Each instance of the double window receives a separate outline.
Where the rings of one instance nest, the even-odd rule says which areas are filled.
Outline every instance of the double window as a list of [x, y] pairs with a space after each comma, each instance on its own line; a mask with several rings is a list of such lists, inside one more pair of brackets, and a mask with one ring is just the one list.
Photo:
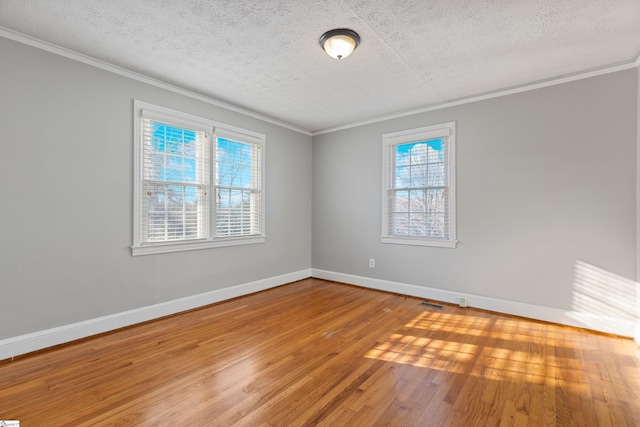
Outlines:
[[383, 134], [383, 174], [384, 178], [383, 199], [383, 220], [382, 243], [392, 243], [447, 247], [453, 248], [456, 244], [455, 225], [455, 186], [454, 177], [455, 123], [446, 123], [412, 130]]
[[264, 242], [263, 154], [265, 143], [264, 135], [138, 101], [134, 101], [134, 134], [134, 230], [132, 254], [139, 255], [232, 245]]

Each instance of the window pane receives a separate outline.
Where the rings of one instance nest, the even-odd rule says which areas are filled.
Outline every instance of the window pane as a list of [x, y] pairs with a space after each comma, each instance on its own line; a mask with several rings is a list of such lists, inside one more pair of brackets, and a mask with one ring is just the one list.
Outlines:
[[446, 238], [445, 227], [445, 216], [444, 212], [439, 214], [431, 214], [427, 217], [426, 232], [427, 237], [436, 238]]
[[205, 133], [149, 119], [143, 119], [143, 174], [145, 181], [143, 207], [143, 225], [142, 242], [159, 242], [205, 238], [207, 234], [208, 220], [207, 208], [208, 180], [208, 139]]
[[409, 235], [409, 213], [393, 213], [390, 215], [391, 229], [392, 234], [397, 235]]
[[410, 168], [406, 166], [400, 166], [396, 168], [395, 179], [395, 188], [402, 188], [409, 187], [410, 183]]
[[422, 164], [420, 165], [416, 165], [411, 167], [411, 176], [410, 187], [414, 188], [418, 188], [427, 186], [427, 174], [428, 168], [427, 164]]
[[261, 199], [260, 195], [261, 157], [260, 147], [255, 144], [239, 142], [219, 137], [216, 140], [216, 234], [221, 237], [254, 235], [260, 233], [260, 219]]
[[445, 167], [444, 163], [435, 163], [429, 165], [428, 170], [428, 176], [426, 184], [428, 186], [445, 186]]
[[425, 213], [427, 209], [426, 210], [425, 190], [412, 190], [410, 193], [409, 207], [411, 212], [421, 213]]
[[197, 156], [199, 151], [205, 156], [207, 155], [205, 145], [198, 150], [198, 141], [201, 140], [200, 144], [204, 145], [204, 134], [164, 123], [155, 121], [148, 121], [145, 130], [149, 143], [145, 146], [149, 148], [145, 151], [145, 179], [173, 182], [187, 182], [194, 183], [202, 180], [206, 174], [198, 169], [205, 169], [206, 159], [198, 160]]
[[[435, 161], [442, 161], [441, 154], [443, 152], [445, 145], [445, 141], [442, 137], [438, 139], [428, 140], [427, 143], [430, 149], [429, 153], [430, 155], [430, 162]], [[436, 158], [432, 156], [437, 156], [438, 160], [433, 160], [431, 159]]]
[[[450, 204], [449, 175], [453, 166], [449, 164], [449, 142], [454, 142], [450, 138], [453, 134], [453, 125], [447, 124], [415, 130], [416, 141], [389, 145], [394, 138], [407, 138], [408, 132], [385, 134], [383, 144], [389, 148], [385, 150], [385, 164], [387, 168], [384, 172], [387, 177], [388, 193], [386, 214], [388, 222], [384, 231], [388, 235], [442, 239], [449, 239]], [[435, 132], [450, 135], [449, 137], [440, 137], [428, 139], [419, 138]]]
[[396, 165], [401, 166], [407, 166], [411, 164], [411, 149], [414, 144], [412, 143], [410, 144], [400, 144], [395, 146], [394, 154], [396, 161]]
[[423, 213], [412, 213], [410, 217], [409, 230], [409, 234], [412, 236], [425, 236], [425, 221], [426, 215]]
[[253, 154], [253, 144], [246, 144], [222, 138], [218, 138], [216, 152], [217, 160], [216, 181], [217, 185], [231, 187], [239, 187], [250, 188], [255, 186], [252, 170], [256, 161]]
[[184, 157], [182, 161], [182, 174], [181, 181], [185, 182], [194, 183], [198, 182], [197, 169], [197, 163], [195, 158]]
[[428, 144], [424, 141], [420, 141], [422, 142], [417, 142], [409, 144], [410, 148], [411, 158], [411, 163], [414, 165], [425, 165], [428, 161]]
[[164, 167], [165, 155], [161, 153], [151, 152], [147, 152], [145, 157], [144, 178], [150, 180], [165, 180]]
[[427, 197], [426, 206], [429, 213], [445, 213], [445, 200], [446, 192], [442, 188], [437, 190], [427, 190]]
[[204, 208], [204, 192], [196, 186], [186, 186], [151, 184], [147, 186], [146, 196], [147, 216], [146, 220], [147, 228], [147, 236], [149, 241], [160, 241], [202, 238], [198, 222]]
[[217, 211], [216, 220], [216, 233], [221, 236], [234, 236], [258, 234], [259, 202], [259, 198], [256, 193], [250, 190], [239, 190], [218, 188], [216, 199], [217, 200], [216, 207]]
[[178, 182], [182, 181], [183, 171], [183, 158], [178, 156], [165, 155], [164, 174], [164, 180], [174, 182]]
[[393, 199], [392, 205], [391, 205], [393, 212], [409, 212], [409, 191], [402, 190], [394, 192], [395, 195]]

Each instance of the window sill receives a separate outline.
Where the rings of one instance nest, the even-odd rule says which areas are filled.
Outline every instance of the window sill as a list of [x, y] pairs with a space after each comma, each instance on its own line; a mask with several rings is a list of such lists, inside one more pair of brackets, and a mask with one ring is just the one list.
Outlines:
[[166, 243], [148, 244], [137, 246], [131, 246], [131, 252], [132, 256], [150, 255], [155, 254], [196, 250], [222, 247], [243, 245], [264, 243], [267, 237], [263, 235], [261, 236], [252, 236], [211, 240], [201, 241], [186, 242]]
[[418, 246], [440, 247], [447, 248], [456, 248], [458, 240], [442, 240], [419, 238], [392, 236], [381, 236], [381, 243], [409, 245]]

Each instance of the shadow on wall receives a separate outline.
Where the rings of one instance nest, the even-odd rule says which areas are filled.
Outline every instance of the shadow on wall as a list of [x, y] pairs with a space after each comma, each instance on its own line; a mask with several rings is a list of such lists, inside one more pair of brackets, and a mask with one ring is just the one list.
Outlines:
[[636, 335], [635, 326], [636, 328], [638, 296], [636, 288], [636, 282], [606, 270], [581, 261], [576, 261], [574, 269], [574, 276], [572, 310], [569, 315], [587, 328], [633, 337]]

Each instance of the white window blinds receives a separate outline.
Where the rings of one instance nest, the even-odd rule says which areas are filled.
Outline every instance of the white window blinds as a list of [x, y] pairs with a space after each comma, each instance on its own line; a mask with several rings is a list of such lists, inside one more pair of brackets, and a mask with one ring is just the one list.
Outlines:
[[264, 163], [265, 135], [135, 100], [134, 105], [134, 202], [132, 255], [141, 255], [236, 245], [260, 243], [265, 242], [264, 217]]
[[242, 142], [226, 137], [228, 134], [216, 132], [216, 141], [215, 184], [216, 234], [222, 237], [260, 235], [262, 196], [262, 145], [246, 142]]
[[383, 140], [384, 159], [383, 232], [383, 242], [454, 247], [455, 243], [455, 205], [453, 176], [453, 147], [454, 141], [453, 124], [441, 125], [384, 135]]
[[145, 117], [142, 121], [143, 159], [142, 234], [142, 243], [201, 239], [208, 238], [209, 177], [209, 136], [206, 131], [192, 129], [174, 124]]

